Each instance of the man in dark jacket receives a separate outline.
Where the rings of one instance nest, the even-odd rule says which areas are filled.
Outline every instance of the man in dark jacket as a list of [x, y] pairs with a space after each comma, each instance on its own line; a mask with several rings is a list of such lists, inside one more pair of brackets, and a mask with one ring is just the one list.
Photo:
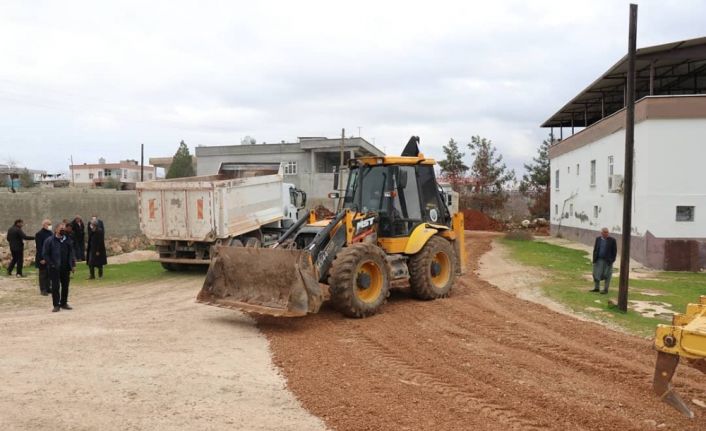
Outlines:
[[70, 274], [75, 268], [75, 258], [70, 238], [66, 237], [65, 227], [62, 222], [55, 229], [54, 235], [46, 240], [43, 246], [43, 261], [47, 266], [52, 288], [53, 312], [57, 312], [61, 309], [71, 310], [72, 308], [67, 302], [69, 290]]
[[90, 274], [89, 279], [95, 279], [95, 268], [98, 268], [98, 277], [102, 279], [103, 273], [103, 266], [107, 264], [106, 250], [103, 230], [97, 221], [91, 221], [89, 224], [89, 241], [87, 251], [87, 263], [89, 267]]
[[77, 261], [81, 261], [85, 260], [85, 225], [81, 217], [77, 215], [71, 223], [73, 234], [74, 249], [76, 254]]
[[13, 226], [9, 228], [6, 238], [9, 244], [12, 258], [7, 270], [8, 277], [10, 276], [16, 264], [17, 268], [16, 273], [17, 277], [25, 277], [22, 273], [24, 256], [23, 257], [24, 247], [24, 241], [34, 239], [34, 237], [28, 236], [21, 230], [24, 224], [22, 219], [19, 219], [14, 222]]
[[[607, 295], [612, 275], [612, 266], [616, 259], [617, 255], [617, 243], [614, 237], [609, 236], [609, 230], [605, 226], [601, 231], [601, 236], [596, 238], [593, 251], [593, 269], [594, 289], [590, 292], [599, 292]], [[600, 291], [600, 281], [605, 279], [605, 286], [604, 290]]]
[[47, 296], [51, 290], [50, 281], [46, 263], [41, 263], [44, 259], [42, 254], [44, 242], [53, 235], [51, 223], [51, 220], [45, 219], [42, 224], [42, 228], [35, 235], [36, 254], [35, 255], [35, 266], [37, 267], [39, 276], [38, 277], [40, 292], [42, 295]]

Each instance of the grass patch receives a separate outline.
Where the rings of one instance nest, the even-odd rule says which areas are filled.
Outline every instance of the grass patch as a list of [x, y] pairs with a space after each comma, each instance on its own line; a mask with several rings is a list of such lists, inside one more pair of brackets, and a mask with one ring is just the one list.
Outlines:
[[[512, 259], [522, 264], [541, 268], [547, 277], [541, 286], [547, 296], [566, 305], [574, 311], [588, 315], [593, 318], [616, 324], [634, 333], [645, 336], [653, 335], [656, 324], [668, 322], [668, 318], [646, 317], [633, 310], [623, 313], [608, 303], [609, 298], [617, 300], [618, 280], [618, 272], [614, 272], [609, 293], [605, 295], [587, 292], [594, 286], [591, 278], [592, 268], [588, 253], [538, 241], [518, 241], [507, 239], [499, 240], [510, 249]], [[666, 303], [673, 312], [684, 312], [687, 303], [697, 302], [700, 295], [706, 295], [706, 273], [667, 272], [655, 272], [651, 279], [630, 279], [629, 300], [644, 301], [643, 310], [655, 309], [654, 305]]]

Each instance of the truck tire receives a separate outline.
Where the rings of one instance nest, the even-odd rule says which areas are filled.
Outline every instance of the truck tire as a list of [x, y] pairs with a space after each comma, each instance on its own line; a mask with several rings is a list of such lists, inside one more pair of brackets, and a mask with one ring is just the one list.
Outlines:
[[261, 247], [261, 243], [259, 239], [254, 237], [248, 237], [245, 242], [244, 247], [253, 248], [259, 248]]
[[448, 296], [456, 278], [457, 257], [453, 246], [449, 241], [436, 235], [431, 237], [419, 252], [411, 257], [408, 264], [410, 275], [410, 287], [415, 297], [424, 300], [429, 300]]
[[356, 243], [342, 249], [335, 258], [330, 269], [328, 281], [331, 291], [331, 300], [334, 307], [346, 316], [357, 318], [367, 317], [379, 311], [389, 295], [389, 288], [390, 270], [386, 260], [384, 251], [375, 245], [364, 243]]

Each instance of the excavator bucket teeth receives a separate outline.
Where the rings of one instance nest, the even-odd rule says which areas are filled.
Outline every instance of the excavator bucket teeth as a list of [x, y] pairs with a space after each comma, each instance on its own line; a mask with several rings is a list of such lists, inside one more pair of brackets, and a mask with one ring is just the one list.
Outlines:
[[659, 351], [658, 354], [654, 377], [653, 386], [655, 392], [663, 401], [676, 409], [690, 419], [694, 419], [694, 414], [679, 395], [670, 384], [679, 363], [679, 356]]
[[204, 284], [196, 299], [199, 303], [277, 316], [301, 316], [318, 311], [324, 298], [310, 256], [306, 251], [284, 249], [228, 247], [218, 247], [209, 267]]

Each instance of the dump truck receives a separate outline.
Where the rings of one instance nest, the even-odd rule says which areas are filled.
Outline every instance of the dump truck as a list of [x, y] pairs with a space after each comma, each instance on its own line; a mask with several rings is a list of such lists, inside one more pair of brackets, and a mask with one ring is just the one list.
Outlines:
[[690, 366], [706, 374], [706, 296], [701, 296], [699, 303], [688, 304], [684, 314], [677, 313], [673, 316], [672, 325], [657, 325], [654, 346], [658, 353], [655, 370], [653, 384], [654, 391], [662, 400], [676, 409], [689, 418], [694, 418], [694, 413], [674, 389], [671, 382], [680, 360], [684, 360]]
[[[434, 171], [435, 161], [418, 152], [412, 156], [363, 157], [349, 161], [347, 185], [343, 196], [343, 208], [331, 218], [318, 220], [314, 211], [302, 217], [282, 235], [276, 243], [267, 248], [237, 248], [224, 246], [216, 247], [204, 284], [197, 296], [197, 301], [205, 304], [277, 316], [302, 316], [318, 312], [323, 302], [328, 301], [345, 316], [360, 318], [373, 315], [384, 305], [391, 288], [408, 286], [415, 297], [425, 300], [447, 297], [465, 263], [463, 213], [451, 213], [447, 208], [445, 194], [437, 183]], [[335, 191], [330, 197], [339, 198]]]
[[216, 175], [181, 178], [138, 183], [137, 190], [139, 221], [141, 232], [155, 242], [161, 264], [166, 269], [172, 271], [182, 270], [194, 265], [209, 265], [212, 247], [222, 245], [251, 247], [272, 245], [288, 227], [298, 220], [298, 212], [306, 206], [306, 194], [291, 184], [283, 182], [282, 168], [279, 163], [222, 163]]

